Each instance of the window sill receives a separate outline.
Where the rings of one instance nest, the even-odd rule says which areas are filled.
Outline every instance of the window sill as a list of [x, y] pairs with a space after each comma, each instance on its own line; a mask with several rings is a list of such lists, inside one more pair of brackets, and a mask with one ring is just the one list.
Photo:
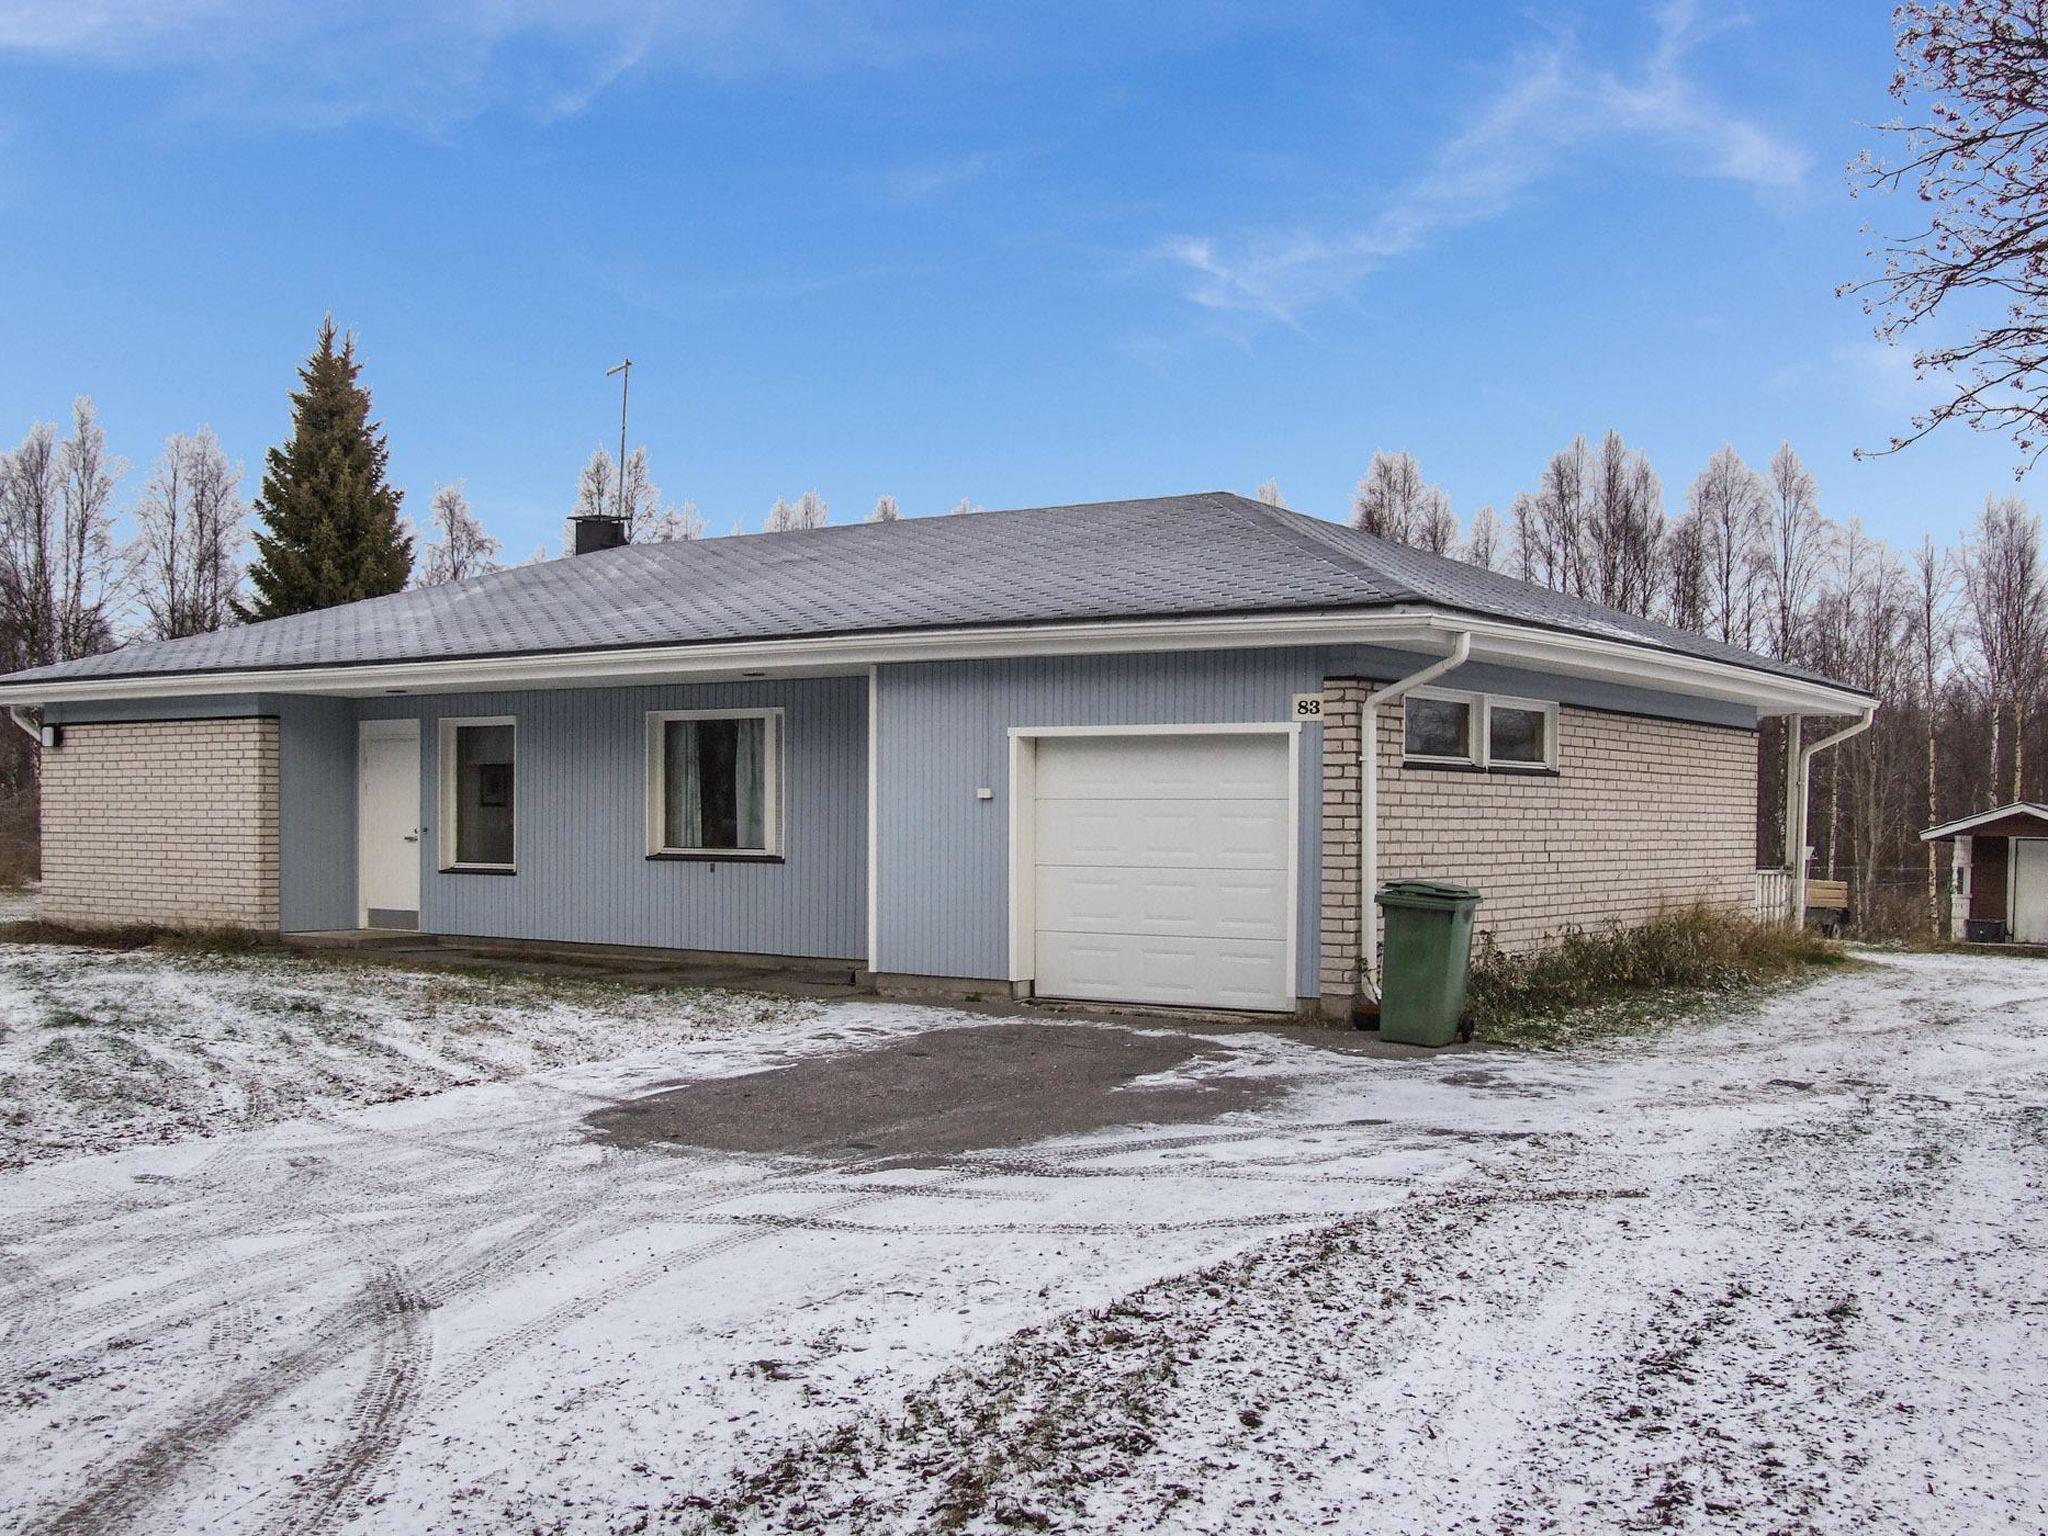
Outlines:
[[1403, 770], [1412, 771], [1533, 778], [1557, 778], [1562, 776], [1559, 769], [1533, 764], [1527, 765], [1497, 764], [1485, 767], [1470, 762], [1430, 759], [1403, 759], [1400, 766]]
[[439, 873], [448, 874], [513, 876], [517, 874], [516, 866], [497, 865], [457, 864], [441, 867]]
[[697, 851], [663, 850], [645, 855], [648, 862], [740, 863], [749, 864], [781, 864], [785, 862], [785, 855], [778, 853], [735, 851]]

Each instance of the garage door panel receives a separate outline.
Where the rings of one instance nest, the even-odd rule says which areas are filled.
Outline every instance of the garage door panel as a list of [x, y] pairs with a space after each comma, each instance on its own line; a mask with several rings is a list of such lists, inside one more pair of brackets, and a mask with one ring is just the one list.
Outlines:
[[1038, 858], [1041, 865], [1078, 864], [1197, 868], [1285, 868], [1287, 856], [1287, 802], [1198, 800], [1148, 801], [1134, 798], [1048, 801], [1040, 799], [1038, 813]]
[[1171, 938], [1158, 936], [1040, 932], [1037, 988], [1044, 995], [1113, 1002], [1132, 1001], [1182, 1006], [1266, 1010], [1284, 1007], [1291, 996], [1284, 942]]
[[1039, 928], [1070, 933], [1100, 932], [1284, 940], [1287, 903], [1285, 870], [1177, 869], [1040, 865], [1035, 900]]
[[1039, 799], [1286, 799], [1285, 753], [1275, 751], [1276, 738], [1268, 735], [1203, 736], [1178, 734], [1160, 737], [1081, 737], [1050, 740], [1041, 744], [1036, 791]]
[[1098, 1001], [1264, 1010], [1291, 1008], [1294, 989], [1289, 958], [1291, 757], [1283, 735], [1249, 734], [1048, 738], [1036, 747], [1035, 896], [1036, 985], [1041, 994]]

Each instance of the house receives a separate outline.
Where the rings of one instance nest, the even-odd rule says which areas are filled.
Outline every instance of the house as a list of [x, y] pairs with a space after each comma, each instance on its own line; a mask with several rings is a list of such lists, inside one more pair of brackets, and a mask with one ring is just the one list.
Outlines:
[[619, 548], [615, 524], [579, 527], [578, 555], [195, 638], [153, 643], [0, 678], [0, 702], [43, 740], [44, 910], [62, 922], [232, 924], [289, 932], [416, 927], [433, 934], [843, 960], [886, 986], [924, 985], [1120, 1002], [1346, 1014], [1376, 952], [1373, 889], [1397, 876], [1459, 878], [1484, 891], [1479, 924], [1508, 949], [1536, 945], [1566, 925], [1639, 921], [1671, 903], [1753, 904], [1759, 719], [1869, 716], [1872, 700], [1832, 681], [1707, 639], [1230, 494], [1205, 494]]
[[1951, 937], [1960, 940], [2048, 944], [2048, 804], [2017, 802], [1924, 830], [1922, 841], [1946, 841], [1952, 844]]

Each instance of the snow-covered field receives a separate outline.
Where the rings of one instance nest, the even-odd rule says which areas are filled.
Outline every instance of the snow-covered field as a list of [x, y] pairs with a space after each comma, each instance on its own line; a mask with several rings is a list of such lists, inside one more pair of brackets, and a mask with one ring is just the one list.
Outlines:
[[2048, 1149], [2048, 963], [1960, 957], [1890, 958], [1718, 1022], [1561, 1057], [1483, 1053], [1390, 1064], [1272, 1035], [1226, 1035], [1227, 1056], [1189, 1069], [1279, 1082], [1285, 1096], [1207, 1124], [1150, 1127], [1135, 1085], [1127, 1128], [909, 1166], [619, 1150], [587, 1136], [587, 1112], [667, 1083], [733, 1075], [981, 1020], [894, 1004], [840, 1004], [754, 1027], [626, 1034], [612, 1057], [423, 1097], [207, 1138], [43, 1162], [1, 1175], [0, 1526], [52, 1531], [1162, 1530], [1167, 1531], [2035, 1531], [2048, 1525], [2048, 1239], [2041, 1182]]
[[0, 944], [0, 1169], [74, 1153], [206, 1135], [520, 1076], [530, 1072], [740, 1034], [756, 1040], [804, 1028], [810, 1009], [798, 1003], [703, 991], [653, 992], [605, 982], [540, 982], [520, 977], [409, 972], [314, 960], [273, 951], [172, 953]]

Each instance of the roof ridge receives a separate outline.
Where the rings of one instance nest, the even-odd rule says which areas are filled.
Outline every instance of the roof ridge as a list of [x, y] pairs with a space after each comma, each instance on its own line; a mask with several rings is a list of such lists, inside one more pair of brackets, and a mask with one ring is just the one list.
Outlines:
[[1337, 542], [1323, 536], [1321, 529], [1334, 529], [1338, 526], [1322, 518], [1226, 492], [1237, 501], [1266, 517], [1290, 541], [1348, 574], [1366, 574], [1376, 586], [1384, 587], [1387, 598], [1421, 598], [1423, 594], [1388, 568], [1374, 564]]

